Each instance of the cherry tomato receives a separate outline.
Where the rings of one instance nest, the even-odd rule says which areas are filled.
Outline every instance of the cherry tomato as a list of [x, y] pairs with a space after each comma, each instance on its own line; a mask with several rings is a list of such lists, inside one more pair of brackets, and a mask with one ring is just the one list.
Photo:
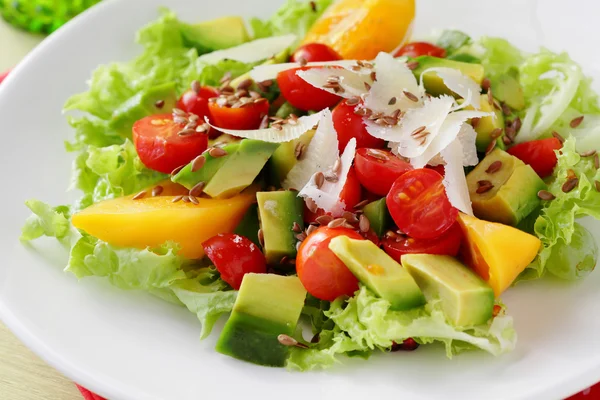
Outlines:
[[387, 195], [396, 179], [405, 173], [413, 169], [410, 163], [404, 161], [388, 151], [374, 149], [360, 148], [356, 151], [355, 166], [358, 178], [362, 186], [371, 192], [381, 196]]
[[[346, 211], [351, 211], [355, 205], [361, 201], [362, 196], [362, 192], [360, 184], [355, 172], [354, 167], [351, 167], [349, 171], [345, 185], [340, 194], [340, 199], [344, 202]], [[307, 223], [314, 223], [318, 217], [326, 214], [322, 208], [313, 213], [305, 207], [304, 218]]]
[[133, 127], [133, 141], [137, 152], [142, 162], [149, 168], [164, 173], [169, 173], [179, 166], [187, 164], [207, 149], [208, 143], [207, 135], [199, 133], [185, 136], [179, 136], [178, 133], [184, 129], [184, 124], [175, 123], [171, 114], [164, 114], [146, 117], [136, 122]]
[[335, 237], [345, 235], [352, 239], [364, 240], [357, 232], [346, 228], [333, 228], [321, 227], [315, 231], [306, 239], [302, 243], [298, 251], [296, 262], [297, 275], [308, 292], [312, 295], [322, 300], [332, 301], [343, 295], [352, 296], [358, 288], [358, 280], [348, 269], [345, 265], [328, 247], [330, 241]]
[[445, 169], [444, 165], [438, 165], [434, 166], [428, 165], [425, 167], [433, 170], [437, 172], [443, 177], [445, 176]]
[[368, 147], [373, 148], [383, 148], [385, 145], [385, 141], [371, 136], [367, 131], [362, 117], [354, 113], [356, 106], [349, 106], [345, 99], [335, 107], [332, 113], [332, 118], [335, 129], [338, 135], [339, 149], [342, 152], [351, 138], [356, 138], [358, 148]]
[[442, 58], [446, 57], [446, 51], [445, 49], [426, 42], [413, 42], [405, 45], [397, 51], [394, 55], [395, 57], [406, 56], [410, 57], [415, 58], [419, 56], [430, 56]]
[[209, 111], [213, 119], [213, 125], [226, 129], [247, 130], [258, 129], [264, 116], [268, 114], [269, 110], [269, 102], [265, 100], [259, 103], [253, 103], [240, 107], [234, 108], [227, 106], [221, 106], [214, 102], [209, 102]]
[[[212, 115], [210, 115], [208, 103], [210, 98], [218, 97], [219, 94], [216, 89], [209, 87], [202, 87], [198, 93], [191, 89], [187, 91], [182, 95], [177, 104], [177, 108], [182, 110], [199, 116], [201, 121], [204, 121], [205, 117], [208, 116], [210, 121], [213, 121]], [[214, 138], [222, 134], [211, 127], [208, 133], [210, 138]]]
[[566, 399], [567, 400], [591, 400], [600, 398], [600, 383], [597, 384]]
[[530, 165], [541, 178], [542, 178], [552, 175], [553, 170], [557, 163], [557, 158], [554, 150], [558, 150], [562, 147], [562, 143], [555, 137], [550, 138], [521, 143], [510, 148], [507, 152], [523, 161], [525, 163]]
[[343, 59], [337, 52], [328, 46], [324, 44], [318, 43], [308, 43], [298, 48], [294, 53], [291, 58], [291, 62], [301, 62], [302, 59], [306, 62], [318, 62], [335, 61]]
[[2, 83], [7, 77], [10, 71], [11, 70], [7, 70], [7, 71], [0, 73], [0, 83]]
[[443, 177], [432, 169], [423, 168], [410, 171], [405, 173], [396, 180], [386, 198], [386, 203], [392, 217], [399, 229], [411, 237], [419, 239], [430, 239], [440, 236], [450, 228], [456, 221], [459, 211], [449, 203], [442, 181]]
[[295, 74], [299, 70], [308, 70], [312, 68], [320, 68], [318, 67], [302, 67], [287, 70], [280, 72], [277, 77], [277, 82], [282, 94], [288, 102], [297, 108], [306, 111], [314, 110], [317, 111], [333, 106], [339, 102], [340, 97], [336, 95], [315, 87], [311, 85]]
[[224, 233], [213, 237], [202, 243], [203, 248], [207, 256], [213, 263], [221, 275], [221, 278], [230, 285], [233, 289], [238, 290], [242, 282], [244, 275], [248, 273], [266, 273], [267, 269], [264, 255], [256, 245], [247, 238], [236, 234]]
[[396, 238], [387, 238], [383, 239], [383, 247], [386, 253], [399, 262], [401, 262], [401, 257], [405, 254], [435, 254], [442, 255], [457, 256], [459, 251], [462, 239], [462, 230], [456, 221], [453, 226], [440, 236], [433, 239], [417, 239], [406, 236], [400, 237], [398, 242]]

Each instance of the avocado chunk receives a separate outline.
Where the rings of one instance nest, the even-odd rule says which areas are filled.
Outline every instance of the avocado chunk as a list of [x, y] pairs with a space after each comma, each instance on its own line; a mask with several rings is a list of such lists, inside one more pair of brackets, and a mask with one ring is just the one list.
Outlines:
[[370, 240], [359, 240], [351, 239], [346, 236], [337, 236], [330, 241], [329, 247], [357, 278], [364, 285], [378, 296], [392, 303], [390, 309], [399, 311], [411, 309], [425, 304], [425, 297], [410, 274], [400, 265]]
[[258, 238], [258, 231], [260, 228], [258, 213], [258, 204], [252, 204], [244, 215], [242, 219], [236, 228], [234, 232], [235, 234], [246, 237], [253, 242], [256, 246], [261, 246], [260, 242]]
[[138, 93], [126, 101], [113, 112], [110, 123], [110, 127], [131, 136], [131, 123], [150, 115], [162, 114], [169, 113], [175, 105], [178, 98], [175, 83], [171, 82], [156, 86], [144, 91]]
[[295, 166], [298, 161], [297, 155], [302, 156], [302, 150], [307, 147], [314, 136], [316, 130], [309, 130], [297, 139], [280, 144], [279, 148], [274, 152], [268, 164], [268, 166], [270, 183], [276, 186], [280, 186], [287, 176], [290, 170]]
[[192, 162], [187, 165], [170, 179], [175, 183], [180, 184], [190, 190], [197, 184], [201, 182], [209, 182], [232, 155], [238, 151], [241, 142], [233, 142], [223, 147], [223, 148], [227, 153], [227, 155], [219, 157], [212, 157], [208, 152], [202, 153], [206, 161], [200, 169], [192, 172]]
[[[499, 128], [503, 130], [502, 134], [496, 138], [496, 146], [501, 149], [505, 149], [505, 145], [502, 139], [504, 132], [504, 126], [505, 124], [503, 112], [501, 110], [497, 110], [489, 101], [488, 96], [482, 94], [480, 97], [480, 111], [493, 113], [495, 115], [479, 118], [477, 124], [473, 123], [475, 131], [477, 132], [476, 144], [477, 152], [485, 153], [492, 139], [492, 133]], [[474, 109], [471, 105], [465, 109]]]
[[270, 192], [257, 192], [257, 198], [261, 229], [264, 237], [264, 251], [268, 264], [279, 264], [283, 257], [295, 258], [297, 252], [296, 247], [297, 240], [295, 236], [299, 233], [294, 231], [293, 228], [296, 223], [300, 229], [304, 230], [303, 213], [304, 203], [296, 191], [274, 191]]
[[[273, 57], [263, 62], [261, 65], [270, 65], [277, 64], [286, 63], [289, 57], [289, 51], [286, 49]], [[240, 83], [247, 80], [251, 78], [250, 76], [250, 72], [245, 73], [236, 78], [231, 81], [230, 86], [237, 89]], [[257, 87], [254, 82], [251, 88], [254, 90], [257, 90]]]
[[384, 198], [374, 201], [364, 206], [363, 211], [365, 216], [370, 221], [370, 227], [377, 235], [381, 237], [391, 225], [391, 217], [387, 208], [385, 196]]
[[[478, 218], [508, 225], [515, 226], [539, 206], [541, 201], [536, 194], [541, 190], [546, 189], [546, 185], [533, 169], [517, 158], [499, 149], [495, 149], [478, 164], [466, 177], [474, 213]], [[490, 189], [482, 189], [482, 186], [488, 187], [492, 185]]]
[[278, 338], [279, 334], [293, 335], [306, 298], [306, 291], [298, 278], [294, 276], [283, 276], [272, 274], [255, 274], [251, 273], [244, 276], [239, 292], [230, 317], [226, 324], [215, 348], [219, 353], [260, 365], [276, 367], [283, 367], [289, 354], [289, 348], [279, 343]]
[[225, 198], [234, 196], [253, 183], [279, 144], [275, 143], [270, 143], [257, 140], [245, 139], [240, 142], [237, 151], [230, 155], [220, 167], [208, 182], [204, 189], [204, 193], [214, 198]]
[[[417, 79], [420, 79], [424, 71], [430, 68], [441, 67], [456, 69], [465, 75], [473, 79], [476, 83], [481, 84], [484, 77], [484, 67], [480, 64], [469, 63], [428, 56], [421, 56], [416, 58], [418, 62], [418, 67], [412, 71]], [[445, 85], [443, 81], [435, 72], [431, 71], [426, 73], [423, 79], [424, 86], [427, 92], [435, 96], [443, 94], [453, 95], [453, 92]]]
[[250, 38], [245, 25], [244, 19], [238, 16], [229, 16], [220, 18], [191, 25], [185, 25], [181, 28], [181, 32], [185, 45], [189, 47], [195, 47], [200, 55], [212, 51], [224, 49], [240, 45], [248, 41]]
[[496, 98], [510, 107], [511, 109], [519, 111], [525, 108], [525, 101], [522, 87], [516, 78], [509, 74], [503, 74], [497, 81], [492, 83], [492, 89], [493, 93]]
[[456, 326], [473, 326], [487, 323], [493, 314], [494, 301], [494, 292], [491, 287], [470, 269], [451, 256], [423, 254], [405, 254], [402, 259], [402, 264], [409, 272], [423, 291], [428, 301], [440, 300], [446, 317]]

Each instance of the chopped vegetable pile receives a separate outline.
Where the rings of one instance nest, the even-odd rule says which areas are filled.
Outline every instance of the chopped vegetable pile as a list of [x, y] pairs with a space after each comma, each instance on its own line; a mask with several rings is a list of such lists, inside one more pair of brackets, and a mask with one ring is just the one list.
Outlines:
[[[33, 214], [26, 220], [21, 239], [26, 241], [52, 236], [71, 249], [67, 270], [79, 278], [101, 276], [122, 289], [142, 290], [195, 312], [207, 337], [221, 314], [230, 314], [215, 349], [220, 353], [261, 365], [303, 370], [330, 367], [344, 355], [367, 358], [376, 351], [409, 351], [434, 342], [443, 342], [448, 358], [464, 350], [479, 349], [497, 356], [515, 349], [517, 335], [500, 296], [516, 282], [540, 278], [547, 274], [569, 280], [582, 279], [595, 268], [598, 250], [595, 239], [576, 219], [587, 215], [600, 219], [600, 129], [600, 105], [580, 67], [566, 55], [543, 50], [527, 55], [501, 38], [472, 38], [459, 31], [445, 30], [435, 43], [408, 41], [415, 11], [413, 1], [287, 1], [270, 19], [250, 21], [251, 33], [240, 17], [226, 17], [196, 24], [184, 23], [168, 10], [136, 35], [143, 52], [132, 61], [99, 66], [91, 77], [89, 91], [72, 96], [64, 105], [76, 134], [66, 151], [74, 152], [72, 187], [83, 192], [76, 204], [53, 207], [35, 199], [25, 202]], [[302, 337], [301, 322], [310, 323], [314, 337]]]

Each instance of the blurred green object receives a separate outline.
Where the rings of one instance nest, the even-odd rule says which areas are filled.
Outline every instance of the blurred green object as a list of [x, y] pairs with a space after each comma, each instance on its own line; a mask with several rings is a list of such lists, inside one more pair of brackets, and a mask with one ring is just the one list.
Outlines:
[[101, 1], [102, 0], [0, 0], [0, 15], [10, 23], [20, 28], [36, 33], [48, 34], [53, 32], [77, 15], [85, 10]]

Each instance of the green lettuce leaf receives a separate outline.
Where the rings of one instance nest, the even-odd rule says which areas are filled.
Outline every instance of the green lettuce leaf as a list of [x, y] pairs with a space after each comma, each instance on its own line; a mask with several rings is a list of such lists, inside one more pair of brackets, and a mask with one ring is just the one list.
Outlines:
[[508, 73], [513, 75], [518, 72], [518, 69], [524, 59], [521, 51], [504, 39], [492, 37], [482, 37], [477, 41], [462, 47], [455, 52], [458, 53], [466, 53], [478, 58], [484, 67], [486, 76], [491, 82], [493, 86], [501, 76]]
[[[585, 277], [595, 268], [598, 250], [595, 240], [584, 227], [576, 223], [576, 219], [585, 216], [591, 216], [600, 220], [600, 194], [595, 187], [595, 182], [600, 180], [600, 171], [595, 168], [593, 157], [581, 157], [576, 150], [576, 140], [571, 137], [565, 141], [561, 150], [557, 152], [558, 162], [554, 172], [554, 179], [549, 185], [548, 190], [557, 198], [544, 203], [540, 216], [536, 220], [534, 227], [535, 232], [542, 242], [542, 248], [536, 259], [529, 267], [524, 278], [534, 278], [542, 276], [546, 270], [562, 279], [575, 279]], [[568, 193], [562, 192], [562, 186], [567, 179], [568, 172], [573, 170], [579, 181], [578, 186]]]
[[444, 343], [448, 358], [464, 350], [480, 349], [496, 355], [511, 351], [516, 344], [516, 335], [511, 318], [504, 315], [497, 316], [486, 325], [466, 327], [454, 327], [448, 323], [443, 313], [439, 302], [428, 303], [426, 306], [403, 312], [390, 310], [390, 303], [373, 295], [367, 288], [363, 287], [350, 300], [338, 299], [331, 304], [331, 308], [325, 313], [335, 324], [333, 329], [321, 332], [319, 343], [310, 349], [293, 349], [288, 363], [289, 368], [303, 370], [328, 367], [335, 363], [339, 354], [364, 355], [369, 352], [377, 350], [388, 351], [394, 342], [400, 342], [411, 337], [421, 344], [436, 342]]
[[333, 0], [318, 0], [310, 2], [299, 0], [287, 0], [287, 2], [277, 10], [275, 14], [265, 21], [256, 18], [250, 19], [250, 24], [253, 30], [255, 38], [263, 38], [273, 36], [278, 36], [288, 34], [295, 34], [299, 41], [303, 39], [310, 28], [314, 23], [333, 2]]
[[66, 239], [70, 232], [70, 208], [67, 206], [61, 206], [53, 207], [38, 200], [32, 199], [26, 201], [25, 205], [34, 213], [28, 217], [25, 224], [22, 229], [22, 233], [20, 239], [24, 241], [28, 241], [36, 239], [42, 236], [54, 237], [58, 239]]

